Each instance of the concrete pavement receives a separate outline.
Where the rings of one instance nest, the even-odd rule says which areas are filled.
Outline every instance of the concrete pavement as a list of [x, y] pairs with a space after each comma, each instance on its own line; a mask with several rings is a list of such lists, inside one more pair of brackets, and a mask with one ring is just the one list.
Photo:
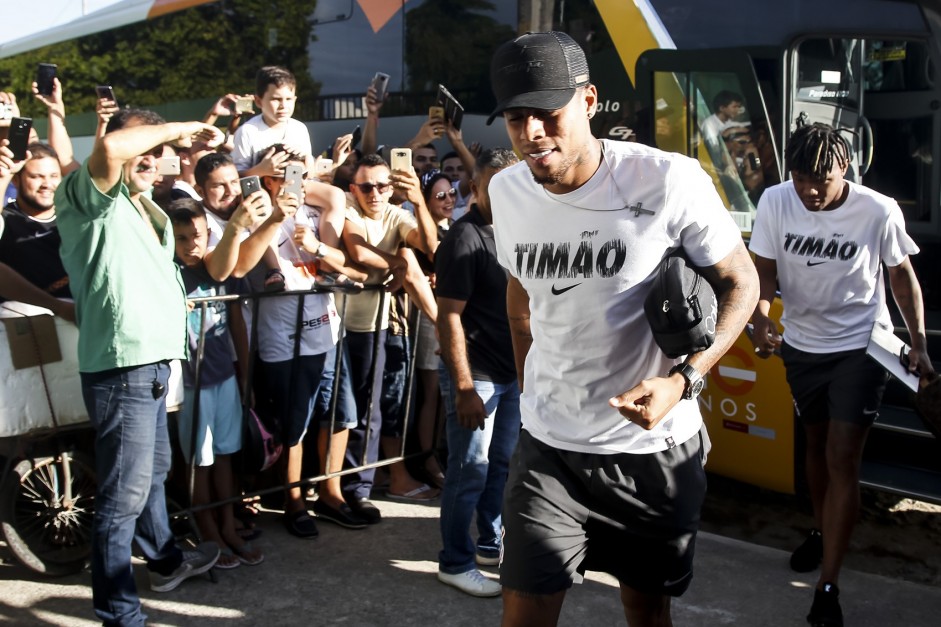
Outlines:
[[[360, 532], [321, 523], [319, 539], [297, 540], [284, 531], [275, 512], [257, 517], [265, 534], [255, 542], [267, 555], [262, 565], [217, 572], [215, 584], [204, 577], [189, 581], [171, 593], [159, 594], [149, 591], [144, 566], [135, 567], [145, 606], [153, 626], [219, 625], [397, 627], [437, 625], [459, 627], [499, 626], [501, 611], [500, 599], [475, 599], [436, 581], [436, 556], [439, 545], [437, 507], [379, 501], [385, 521]], [[786, 552], [708, 534], [699, 534], [695, 577], [689, 592], [672, 606], [676, 626], [786, 627], [805, 625], [816, 575], [799, 575], [788, 570]], [[0, 549], [0, 623], [16, 625], [96, 626], [91, 607], [90, 575], [86, 572], [61, 579], [42, 579], [14, 562], [6, 547]], [[941, 622], [941, 589], [860, 572], [845, 571], [841, 585], [846, 627], [930, 627]], [[559, 624], [569, 626], [625, 625], [615, 579], [590, 572], [585, 582], [569, 591]]]

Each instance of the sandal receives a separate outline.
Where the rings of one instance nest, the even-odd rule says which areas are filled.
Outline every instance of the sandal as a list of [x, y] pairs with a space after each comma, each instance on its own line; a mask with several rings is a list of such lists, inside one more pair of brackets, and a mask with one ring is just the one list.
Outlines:
[[240, 547], [231, 547], [231, 550], [240, 563], [249, 566], [257, 565], [263, 562], [265, 557], [263, 553], [259, 550], [255, 550], [252, 546], [250, 542], [246, 542]]
[[285, 290], [285, 277], [280, 269], [270, 269], [265, 273], [264, 290], [266, 292], [276, 292]]
[[214, 566], [214, 568], [225, 570], [233, 569], [239, 567], [243, 562], [233, 551], [231, 548], [226, 547], [221, 549], [220, 550], [220, 555]]

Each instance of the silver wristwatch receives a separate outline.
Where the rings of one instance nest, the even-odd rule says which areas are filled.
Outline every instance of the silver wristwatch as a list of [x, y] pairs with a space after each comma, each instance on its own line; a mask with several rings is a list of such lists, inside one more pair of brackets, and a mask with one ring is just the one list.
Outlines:
[[704, 387], [704, 379], [696, 369], [687, 363], [676, 364], [669, 372], [670, 376], [678, 372], [683, 376], [686, 382], [684, 391], [682, 398], [686, 400], [691, 400], [696, 398], [700, 394]]

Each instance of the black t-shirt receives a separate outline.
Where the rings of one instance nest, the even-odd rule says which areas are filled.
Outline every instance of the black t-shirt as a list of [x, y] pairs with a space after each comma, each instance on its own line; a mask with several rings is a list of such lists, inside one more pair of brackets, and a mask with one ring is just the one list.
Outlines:
[[437, 276], [436, 296], [467, 302], [461, 318], [466, 338], [468, 358], [473, 378], [503, 384], [517, 379], [506, 307], [507, 272], [498, 264], [492, 225], [486, 225], [475, 204], [466, 215], [452, 225], [448, 233], [441, 242], [435, 254], [435, 268]]
[[2, 211], [5, 227], [0, 242], [0, 261], [9, 266], [32, 284], [58, 298], [71, 298], [68, 276], [64, 268], [59, 254], [60, 238], [57, 227], [55, 217], [47, 221], [40, 221], [32, 218], [21, 212], [15, 202], [7, 205]]

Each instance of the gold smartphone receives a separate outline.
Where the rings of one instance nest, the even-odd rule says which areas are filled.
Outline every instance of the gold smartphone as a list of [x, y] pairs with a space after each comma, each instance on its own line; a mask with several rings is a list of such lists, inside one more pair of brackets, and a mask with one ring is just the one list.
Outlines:
[[393, 171], [399, 170], [397, 171], [409, 172], [412, 167], [412, 151], [408, 148], [393, 148], [391, 152], [391, 157], [390, 166]]
[[440, 118], [443, 122], [445, 114], [445, 110], [443, 106], [434, 105], [429, 107], [429, 119]]

